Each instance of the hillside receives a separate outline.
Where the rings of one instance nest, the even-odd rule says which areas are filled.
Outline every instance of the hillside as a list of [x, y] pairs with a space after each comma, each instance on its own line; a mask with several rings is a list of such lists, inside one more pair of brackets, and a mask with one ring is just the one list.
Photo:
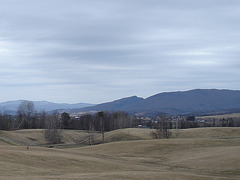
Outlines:
[[136, 96], [131, 96], [133, 97], [123, 98], [119, 100], [116, 100], [112, 102], [104, 103], [100, 104], [90, 107], [83, 108], [79, 110], [79, 109], [72, 110], [75, 112], [82, 111], [82, 112], [89, 111], [100, 111], [104, 110], [113, 111], [119, 111], [119, 110], [128, 112], [132, 109], [136, 107], [137, 104], [139, 104], [145, 100]]
[[[0, 142], [2, 142], [5, 144], [19, 145], [32, 146], [46, 145], [47, 143], [45, 139], [44, 132], [44, 130], [40, 129], [28, 129], [24, 130], [6, 131], [0, 131]], [[76, 130], [61, 130], [62, 143], [66, 145], [71, 144], [79, 144], [88, 145], [88, 134], [86, 131]]]
[[133, 97], [125, 98], [111, 102], [98, 105], [86, 108], [80, 109], [75, 109], [74, 112], [95, 111], [103, 111], [101, 110], [113, 111], [120, 110], [125, 111], [131, 114], [142, 113], [149, 115], [157, 115], [160, 113], [166, 113], [174, 115], [178, 114], [197, 114], [195, 115], [227, 112], [231, 112], [240, 111], [240, 91], [228, 90], [206, 89], [194, 89], [196, 90], [174, 92], [170, 92], [160, 93], [145, 99], [134, 96]]
[[[239, 166], [240, 158], [239, 154], [240, 148], [240, 137], [239, 128], [200, 128], [198, 129], [181, 130], [180, 135], [184, 133], [183, 137], [171, 139], [155, 140], [149, 139], [149, 132], [152, 130], [132, 129], [119, 130], [108, 133], [109, 136], [120, 134], [122, 133], [136, 136], [143, 140], [120, 141], [97, 145], [73, 148], [63, 148], [61, 149], [32, 146], [28, 149], [24, 146], [14, 145], [0, 141], [0, 164], [3, 164], [0, 168], [0, 179], [12, 179], [16, 180], [29, 179], [63, 179], [96, 179], [101, 180], [120, 179], [144, 179], [183, 180], [188, 179], [192, 180], [196, 179], [200, 180], [213, 179], [225, 180], [223, 179], [236, 180], [240, 178], [240, 170]], [[41, 130], [22, 130], [20, 131], [0, 131], [0, 138], [7, 135], [13, 137], [10, 133], [17, 133], [18, 137], [14, 135], [14, 138], [20, 138], [22, 135], [26, 137], [30, 135], [37, 139], [41, 139]], [[68, 131], [68, 135], [78, 133], [75, 131]], [[198, 137], [195, 135], [203, 135]]]
[[[44, 130], [40, 129], [31, 129], [27, 130], [4, 131], [0, 131], [0, 143], [4, 144], [19, 145], [33, 146], [46, 145], [47, 143], [44, 136]], [[183, 129], [179, 129], [179, 136], [176, 135], [176, 130], [174, 129], [171, 130], [173, 138], [219, 138], [223, 137], [228, 138], [240, 137], [240, 127], [210, 127], [208, 128], [203, 128]], [[105, 143], [124, 141], [145, 140], [151, 140], [156, 139], [151, 135], [156, 130], [152, 129], [130, 128], [120, 129], [108, 132], [105, 132]], [[62, 144], [57, 146], [80, 145], [84, 146], [89, 145], [89, 135], [87, 131], [81, 130], [62, 130], [61, 136], [62, 138]], [[102, 136], [99, 132], [95, 132], [94, 135], [96, 144], [102, 143]]]
[[147, 98], [143, 104], [140, 104], [144, 107], [149, 107], [149, 109], [155, 110], [160, 109], [166, 112], [171, 114], [192, 113], [204, 113], [215, 112], [235, 110], [240, 110], [240, 91], [227, 90], [205, 89], [197, 89], [195, 90], [187, 91], [183, 92], [179, 92], [161, 93]]

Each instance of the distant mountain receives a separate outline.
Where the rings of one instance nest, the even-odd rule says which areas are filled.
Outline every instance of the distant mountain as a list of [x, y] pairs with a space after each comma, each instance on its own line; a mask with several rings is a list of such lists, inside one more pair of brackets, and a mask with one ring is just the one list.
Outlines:
[[[45, 111], [47, 112], [60, 109], [68, 109], [81, 108], [86, 107], [93, 106], [93, 104], [83, 103], [70, 104], [66, 103], [56, 103], [44, 101], [30, 101], [34, 103], [35, 110], [40, 111], [44, 110]], [[0, 103], [0, 112], [3, 113], [10, 114], [14, 114], [16, 113], [20, 103], [25, 100], [18, 100], [14, 101], [9, 101]]]
[[228, 90], [206, 89], [194, 89], [196, 90], [174, 92], [170, 92], [160, 93], [145, 99], [141, 98], [135, 96], [122, 99], [107, 103], [100, 104], [95, 106], [79, 109], [75, 109], [74, 112], [99, 111], [105, 110], [110, 111], [115, 111], [120, 110], [125, 111], [131, 114], [140, 113], [155, 115], [162, 113], [166, 113], [175, 115], [178, 114], [207, 114], [223, 112], [231, 112], [240, 111], [240, 91], [236, 90]]
[[[140, 98], [136, 96], [131, 96], [133, 97], [123, 98], [119, 100], [116, 100], [112, 102], [105, 103], [96, 105], [91, 107], [87, 107], [80, 109], [81, 112], [94, 111], [100, 111], [104, 110], [113, 111], [117, 111], [119, 110], [128, 112], [129, 110], [130, 109], [135, 108], [137, 104], [141, 103], [145, 100], [142, 98]], [[76, 111], [75, 112], [79, 111], [79, 109], [76, 109], [72, 111]]]
[[193, 113], [200, 114], [225, 111], [231, 111], [240, 110], [240, 91], [227, 90], [207, 89], [197, 89], [193, 90], [180, 92], [175, 92], [163, 93], [157, 94], [146, 99], [145, 100], [141, 107], [143, 107], [147, 110], [151, 111], [156, 110], [154, 111], [159, 111], [171, 114], [182, 114]]
[[[157, 115], [161, 113], [165, 113], [175, 115], [188, 114], [192, 114], [196, 115], [222, 113], [240, 112], [240, 90], [228, 90], [206, 89], [194, 89], [196, 90], [174, 92], [170, 92], [160, 93], [152, 96], [145, 99], [135, 96], [124, 98], [110, 102], [101, 104], [95, 105], [84, 103], [71, 104], [63, 103], [55, 103], [44, 101], [31, 101], [34, 103], [36, 111], [46, 110], [44, 111], [50, 112], [54, 110], [59, 110], [59, 112], [65, 111], [71, 113], [85, 112], [92, 111], [119, 111], [119, 110], [127, 112], [130, 114], [134, 114], [139, 113], [147, 115]], [[4, 102], [0, 103], [0, 112], [10, 114], [15, 114], [19, 105], [22, 100], [12, 101]]]

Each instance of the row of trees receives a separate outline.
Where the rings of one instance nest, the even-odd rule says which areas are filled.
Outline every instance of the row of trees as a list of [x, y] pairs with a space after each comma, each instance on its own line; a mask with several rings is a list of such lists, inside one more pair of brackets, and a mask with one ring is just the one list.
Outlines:
[[134, 126], [133, 118], [129, 117], [127, 113], [119, 111], [120, 112], [114, 112], [110, 113], [101, 111], [96, 114], [85, 114], [78, 118], [73, 118], [66, 112], [59, 114], [56, 111], [50, 114], [43, 111], [39, 112], [35, 111], [33, 103], [28, 101], [23, 101], [19, 106], [16, 116], [6, 115], [0, 115], [0, 130], [21, 129], [47, 129], [55, 124], [56, 127], [62, 129], [88, 130], [91, 129], [94, 131], [108, 131], [130, 127]]
[[70, 119], [71, 123], [69, 123], [68, 129], [84, 130], [88, 130], [92, 128], [96, 131], [103, 131], [101, 130], [109, 131], [117, 129], [121, 129], [125, 128], [132, 127], [134, 126], [134, 122], [132, 117], [131, 117], [126, 113], [121, 111], [115, 112], [109, 113], [111, 112], [105, 112], [101, 111], [96, 114], [92, 115], [93, 114], [85, 114], [80, 117], [81, 118]]

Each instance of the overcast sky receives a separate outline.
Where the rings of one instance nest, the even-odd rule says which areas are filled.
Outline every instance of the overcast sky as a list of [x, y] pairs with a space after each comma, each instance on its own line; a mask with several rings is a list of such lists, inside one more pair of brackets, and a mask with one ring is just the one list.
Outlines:
[[240, 0], [234, 0], [43, 0], [39, 1], [31, 0], [0, 0], [0, 102], [4, 101], [22, 99], [74, 103], [80, 102], [99, 103], [110, 101], [125, 97], [136, 95], [144, 98], [161, 92], [187, 90], [199, 88], [240, 89]]

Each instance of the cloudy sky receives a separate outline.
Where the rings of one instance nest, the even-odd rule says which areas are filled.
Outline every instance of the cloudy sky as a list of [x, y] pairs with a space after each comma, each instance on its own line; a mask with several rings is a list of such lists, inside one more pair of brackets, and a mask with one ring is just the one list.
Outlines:
[[0, 0], [0, 102], [20, 99], [75, 103], [79, 102], [100, 103], [135, 95], [142, 97], [147, 97], [161, 92], [196, 89], [201, 88], [240, 89], [240, 0], [234, 0], [91, 0], [43, 0], [39, 1], [31, 0]]

